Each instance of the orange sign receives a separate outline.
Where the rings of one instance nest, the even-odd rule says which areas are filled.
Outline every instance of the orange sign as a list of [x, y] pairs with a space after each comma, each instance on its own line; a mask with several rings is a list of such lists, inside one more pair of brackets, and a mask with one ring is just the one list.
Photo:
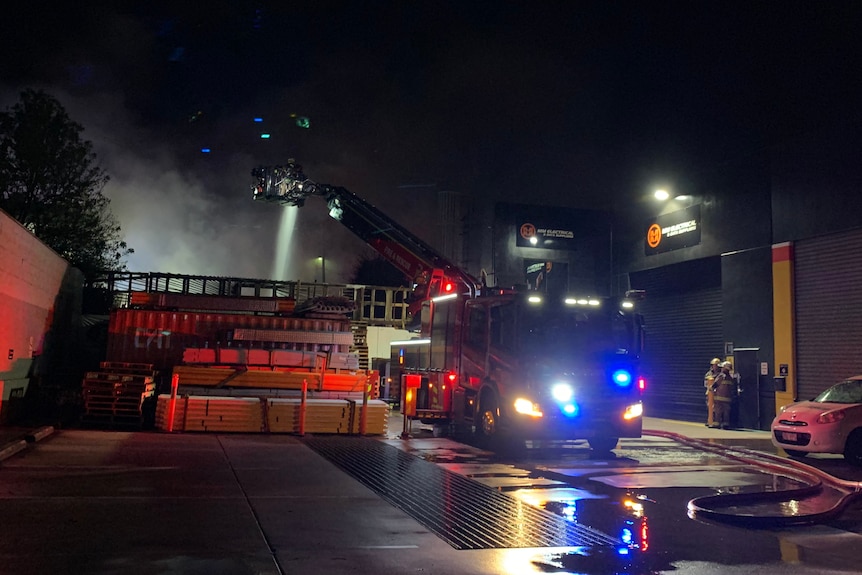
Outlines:
[[536, 235], [536, 229], [534, 225], [530, 223], [524, 223], [520, 228], [520, 233], [523, 238], [528, 239]]
[[649, 228], [647, 232], [647, 243], [650, 248], [656, 248], [660, 244], [662, 237], [662, 230], [661, 226], [654, 222]]

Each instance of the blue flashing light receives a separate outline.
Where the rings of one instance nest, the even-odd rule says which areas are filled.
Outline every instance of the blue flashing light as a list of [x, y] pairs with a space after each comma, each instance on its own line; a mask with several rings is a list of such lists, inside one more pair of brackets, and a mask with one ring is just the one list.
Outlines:
[[620, 387], [628, 387], [632, 384], [633, 380], [631, 373], [628, 371], [623, 369], [619, 369], [612, 374], [612, 378], [615, 384]]
[[626, 556], [629, 555], [630, 550], [626, 547], [621, 547], [617, 549], [617, 553], [622, 556]]
[[263, 118], [261, 117], [256, 117], [252, 120], [256, 123], [261, 123], [263, 122]]
[[268, 133], [262, 133], [260, 136], [261, 139], [268, 139], [270, 138], [270, 134]]
[[570, 417], [574, 417], [578, 415], [579, 411], [579, 406], [575, 403], [570, 403], [563, 406], [562, 410], [564, 414]]
[[207, 154], [211, 152], [211, 150], [212, 149], [204, 147], [206, 148], [201, 148], [201, 152]]

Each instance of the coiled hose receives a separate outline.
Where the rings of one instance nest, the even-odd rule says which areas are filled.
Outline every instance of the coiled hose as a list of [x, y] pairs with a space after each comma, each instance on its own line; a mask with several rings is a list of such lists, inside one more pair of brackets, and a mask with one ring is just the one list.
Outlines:
[[[708, 520], [759, 528], [769, 528], [820, 523], [839, 517], [850, 504], [862, 495], [862, 482], [841, 480], [811, 466], [779, 456], [738, 447], [720, 446], [671, 432], [644, 429], [644, 434], [669, 438], [681, 443], [728, 458], [795, 480], [804, 485], [790, 489], [749, 493], [732, 493], [709, 495], [695, 498], [688, 502], [688, 514], [691, 519]], [[807, 511], [800, 512], [797, 506], [787, 504], [796, 501], [814, 502]], [[758, 513], [744, 512], [738, 508], [757, 505]], [[823, 502], [816, 502], [817, 497]]]

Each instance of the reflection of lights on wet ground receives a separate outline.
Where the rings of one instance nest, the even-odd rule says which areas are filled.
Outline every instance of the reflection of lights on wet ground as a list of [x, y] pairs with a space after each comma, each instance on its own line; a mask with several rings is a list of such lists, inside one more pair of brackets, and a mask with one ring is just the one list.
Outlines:
[[630, 500], [624, 500], [623, 504], [626, 508], [630, 510], [634, 516], [639, 518], [643, 516], [643, 505], [638, 502]]
[[[564, 573], [570, 575], [596, 575], [608, 573], [619, 575], [642, 575], [662, 572], [666, 569], [674, 570], [670, 564], [650, 562], [644, 554], [639, 553], [637, 549], [624, 545], [620, 546], [577, 547], [566, 549], [549, 549], [544, 556], [538, 555], [532, 559], [532, 566], [521, 563], [524, 573]], [[517, 572], [510, 569], [501, 572], [511, 574]]]
[[621, 531], [620, 536], [621, 541], [627, 545], [631, 545], [633, 543], [634, 539], [631, 529], [627, 528], [623, 528]]
[[649, 531], [646, 516], [641, 521], [641, 526], [640, 547], [641, 551], [647, 551], [649, 547]]
[[783, 515], [788, 516], [796, 516], [800, 514], [800, 506], [798, 500], [789, 500], [781, 503], [779, 507]]
[[563, 568], [563, 564], [558, 562], [560, 556], [572, 553], [583, 553], [586, 549], [579, 547], [564, 547], [562, 548], [532, 548], [510, 549], [504, 550], [499, 556], [498, 563], [495, 567], [494, 571], [503, 575], [520, 575], [532, 573], [548, 573], [547, 566]]
[[578, 524], [607, 533], [619, 541], [620, 545], [610, 550], [612, 555], [632, 560], [647, 550], [650, 546], [647, 519], [643, 502], [650, 501], [646, 496], [629, 493], [624, 497], [616, 501], [582, 490], [570, 488], [532, 489], [517, 490], [511, 493], [527, 504], [549, 511], [572, 523]]

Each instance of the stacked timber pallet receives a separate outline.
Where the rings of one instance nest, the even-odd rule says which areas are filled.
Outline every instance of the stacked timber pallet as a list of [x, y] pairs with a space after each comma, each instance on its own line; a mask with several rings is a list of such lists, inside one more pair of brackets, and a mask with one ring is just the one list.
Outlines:
[[176, 399], [173, 426], [169, 426], [169, 409], [170, 395], [159, 395], [156, 410], [156, 428], [161, 430], [215, 432], [235, 432], [258, 433], [264, 430], [260, 400], [256, 398], [238, 397], [210, 397], [200, 398], [188, 396]]
[[368, 400], [364, 407], [362, 401], [347, 399], [307, 399], [303, 402], [300, 398], [268, 398], [193, 396], [176, 397], [173, 411], [174, 415], [172, 425], [169, 417], [171, 396], [163, 394], [159, 396], [156, 411], [156, 428], [164, 431], [207, 432], [277, 433], [358, 434], [363, 432], [363, 412], [365, 413], [364, 430], [365, 435], [381, 435], [386, 434], [390, 409], [388, 403], [381, 400]]
[[348, 393], [363, 393], [366, 385], [370, 386], [369, 395], [374, 398], [379, 395], [379, 372], [328, 372], [299, 370], [245, 369], [238, 369], [227, 367], [201, 367], [185, 365], [176, 365], [172, 373], [179, 378], [180, 385], [216, 388], [249, 388], [283, 390], [301, 390], [304, 383], [308, 391], [326, 391]]
[[83, 381], [82, 389], [84, 408], [83, 419], [85, 423], [101, 424], [113, 426], [133, 426], [140, 427], [144, 425], [149, 401], [155, 396], [155, 372], [151, 364], [109, 362], [101, 362], [99, 371], [87, 372]]

